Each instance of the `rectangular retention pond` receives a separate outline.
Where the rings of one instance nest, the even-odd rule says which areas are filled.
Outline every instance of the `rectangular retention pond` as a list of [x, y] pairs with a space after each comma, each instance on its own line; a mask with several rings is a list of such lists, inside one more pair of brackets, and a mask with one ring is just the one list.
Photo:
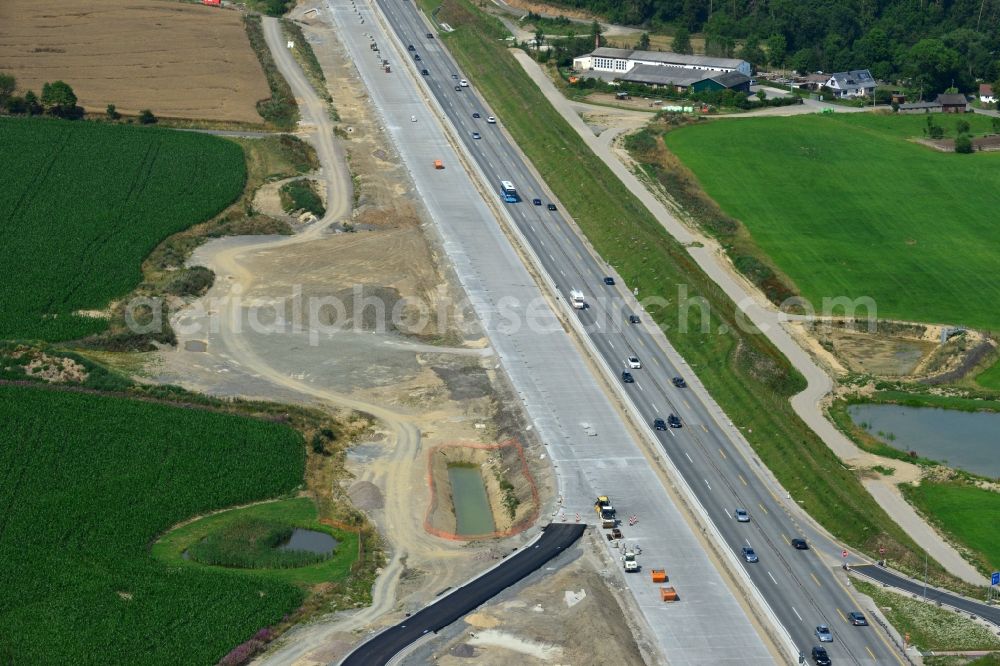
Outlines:
[[867, 426], [869, 432], [890, 446], [903, 451], [914, 451], [920, 456], [941, 462], [951, 467], [991, 478], [1000, 478], [1000, 417], [1000, 412], [969, 412], [936, 408], [912, 407], [889, 404], [856, 404], [848, 407], [848, 412], [855, 424]]
[[495, 530], [495, 524], [480, 469], [476, 466], [460, 465], [449, 465], [448, 472], [457, 522], [456, 533], [465, 536], [488, 534]]

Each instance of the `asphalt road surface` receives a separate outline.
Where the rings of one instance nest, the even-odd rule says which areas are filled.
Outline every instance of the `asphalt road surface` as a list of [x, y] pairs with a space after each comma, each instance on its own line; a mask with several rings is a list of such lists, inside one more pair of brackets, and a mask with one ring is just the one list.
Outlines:
[[378, 634], [357, 648], [340, 662], [343, 666], [381, 666], [388, 663], [394, 656], [426, 634], [439, 631], [478, 607], [502, 591], [531, 574], [576, 542], [586, 529], [586, 525], [553, 523], [546, 527], [540, 539], [476, 579], [459, 588], [396, 625]]
[[[644, 367], [631, 371], [636, 381], [620, 386], [639, 419], [647, 424], [671, 414], [679, 415], [683, 428], [650, 432], [685, 479], [737, 558], [743, 546], [752, 546], [760, 558], [758, 563], [740, 562], [794, 641], [806, 654], [816, 642], [815, 627], [824, 623], [832, 628], [835, 642], [828, 649], [835, 663], [880, 664], [905, 663], [878, 628], [858, 631], [847, 623], [846, 615], [857, 607], [840, 570], [842, 546], [828, 541], [780, 492], [754, 455], [722, 427], [725, 417], [698, 391], [674, 387], [670, 378], [680, 375], [693, 382], [693, 373], [677, 356], [664, 350], [654, 324], [644, 313], [632, 311], [620, 280], [613, 287], [603, 283], [610, 270], [590, 252], [558, 210], [550, 211], [545, 204], [554, 201], [545, 186], [535, 178], [518, 150], [497, 127], [486, 120], [493, 113], [475, 91], [475, 80], [463, 88], [461, 70], [437, 39], [426, 39], [428, 29], [413, 3], [379, 0], [379, 5], [403, 44], [412, 46], [422, 60], [410, 64], [429, 73], [422, 76], [482, 172], [496, 189], [500, 180], [511, 180], [519, 192], [520, 202], [505, 206], [562, 297], [568, 300], [570, 289], [582, 289], [589, 307], [576, 311], [586, 333], [616, 381], [630, 356], [637, 356]], [[790, 547], [791, 538], [806, 537], [813, 548], [802, 551]], [[736, 507], [748, 509], [752, 520], [739, 524], [733, 516]], [[641, 325], [629, 325], [628, 314], [640, 314]], [[539, 198], [544, 205], [533, 205], [532, 199]]]
[[1000, 607], [987, 605], [931, 587], [927, 587], [920, 581], [901, 576], [891, 571], [876, 565], [863, 565], [851, 567], [854, 571], [877, 582], [923, 597], [932, 602], [943, 604], [982, 618], [1000, 627]]

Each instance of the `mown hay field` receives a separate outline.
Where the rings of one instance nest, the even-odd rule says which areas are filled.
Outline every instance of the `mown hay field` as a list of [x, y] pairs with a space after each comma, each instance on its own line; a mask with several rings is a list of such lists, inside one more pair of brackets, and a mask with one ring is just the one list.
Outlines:
[[158, 116], [262, 123], [255, 104], [270, 94], [261, 66], [251, 48], [239, 12], [164, 0], [66, 0], [42, 4], [28, 0], [5, 0], [0, 3], [0, 71], [15, 75], [20, 90], [33, 89], [37, 94], [45, 81], [64, 80], [72, 86], [85, 110], [103, 113], [107, 104], [115, 104], [119, 112], [134, 114], [149, 108]]
[[73, 314], [80, 310], [103, 310], [112, 299], [124, 296], [141, 280], [140, 264], [163, 238], [216, 215], [239, 196], [247, 176], [242, 147], [232, 142], [209, 136], [171, 130], [44, 119], [0, 118], [0, 162], [7, 167], [0, 183], [0, 220], [5, 238], [0, 246], [0, 339], [68, 340], [105, 330], [105, 320]]
[[0, 557], [0, 626], [0, 664], [211, 664], [264, 627], [277, 622], [301, 603], [303, 592], [295, 585], [253, 572], [168, 565], [152, 557], [148, 549], [157, 536], [179, 522], [210, 511], [289, 493], [302, 483], [306, 450], [301, 435], [285, 425], [207, 411], [104, 396], [0, 385]]
[[[951, 323], [1000, 331], [1000, 317], [994, 304], [1000, 299], [1000, 225], [996, 224], [1000, 198], [1000, 153], [959, 154], [938, 152], [907, 139], [922, 138], [927, 116], [895, 116], [865, 113], [713, 121], [667, 132], [664, 142], [697, 176], [705, 190], [728, 214], [744, 222], [754, 240], [820, 312], [823, 298], [871, 298], [876, 302], [878, 317], [936, 323]], [[958, 120], [969, 121], [975, 134], [991, 131], [990, 118], [978, 115], [957, 116], [937, 114], [932, 118], [953, 138]]]

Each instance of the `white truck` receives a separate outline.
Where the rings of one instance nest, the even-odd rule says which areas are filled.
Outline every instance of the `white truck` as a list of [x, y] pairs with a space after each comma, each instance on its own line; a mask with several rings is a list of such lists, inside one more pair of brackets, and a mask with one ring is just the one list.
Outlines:
[[580, 290], [574, 289], [570, 291], [570, 300], [573, 308], [578, 309], [583, 309], [585, 306], [584, 294]]
[[636, 553], [632, 550], [626, 550], [622, 557], [623, 566], [626, 573], [639, 572], [639, 565], [636, 559]]

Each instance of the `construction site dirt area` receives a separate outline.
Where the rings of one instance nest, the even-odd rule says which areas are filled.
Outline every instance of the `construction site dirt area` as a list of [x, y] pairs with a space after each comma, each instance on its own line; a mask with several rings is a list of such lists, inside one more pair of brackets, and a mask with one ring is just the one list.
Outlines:
[[27, 0], [4, 0], [0, 5], [0, 72], [15, 75], [20, 91], [31, 89], [40, 94], [43, 83], [62, 80], [70, 85], [78, 97], [78, 104], [90, 112], [104, 112], [108, 104], [114, 104], [119, 113], [134, 114], [149, 108], [156, 116], [189, 119], [205, 119], [262, 123], [255, 104], [270, 95], [264, 73], [250, 45], [239, 12], [166, 0], [63, 0], [57, 3], [41, 4]]
[[[490, 445], [457, 442], [435, 447], [428, 452], [428, 476], [431, 493], [431, 500], [424, 526], [430, 533], [449, 539], [487, 538], [512, 535], [532, 525], [539, 513], [538, 493], [522, 447], [515, 439]], [[476, 471], [480, 475], [492, 516], [493, 531], [485, 534], [463, 534], [457, 525], [459, 494], [450, 481], [450, 468], [454, 466], [464, 466]]]
[[407, 665], [434, 663], [446, 666], [473, 664], [484, 666], [571, 664], [578, 666], [596, 666], [608, 664], [635, 665], [646, 663], [628, 624], [630, 609], [622, 607], [617, 590], [618, 585], [606, 569], [607, 563], [597, 555], [585, 535], [583, 542], [522, 582], [499, 595], [478, 610], [440, 632], [435, 638], [415, 649], [401, 663]]

